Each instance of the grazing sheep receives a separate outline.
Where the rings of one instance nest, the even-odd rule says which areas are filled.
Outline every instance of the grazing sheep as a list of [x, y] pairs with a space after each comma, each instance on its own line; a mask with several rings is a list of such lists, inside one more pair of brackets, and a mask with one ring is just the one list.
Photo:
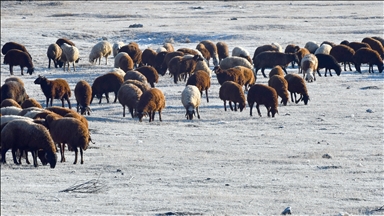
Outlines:
[[0, 105], [1, 108], [6, 107], [12, 106], [16, 107], [21, 108], [21, 107], [15, 100], [11, 98], [9, 98], [2, 100], [2, 101]]
[[155, 64], [155, 61], [157, 54], [155, 51], [150, 48], [148, 48], [144, 50], [142, 54], [142, 59], [141, 63], [146, 66], [153, 66], [154, 68]]
[[50, 44], [47, 50], [47, 55], [49, 62], [48, 68], [50, 68], [51, 64], [51, 60], [53, 61], [55, 68], [62, 67], [64, 62], [60, 61], [62, 54], [62, 50], [56, 43], [54, 44]]
[[274, 88], [278, 96], [280, 96], [282, 99], [280, 103], [281, 103], [285, 106], [286, 106], [289, 99], [288, 88], [288, 83], [283, 76], [275, 75], [271, 77], [268, 82], [268, 86]]
[[44, 113], [53, 113], [50, 111], [42, 108], [34, 107], [30, 107], [26, 108], [22, 108], [22, 110], [16, 115], [21, 116], [27, 117], [33, 119], [37, 119], [41, 118], [45, 119], [45, 117]]
[[273, 45], [264, 45], [257, 47], [255, 50], [254, 55], [252, 59], [252, 62], [255, 63], [255, 59], [257, 55], [265, 51], [272, 51], [279, 52], [279, 48]]
[[13, 159], [15, 164], [21, 164], [16, 158], [16, 150], [18, 149], [22, 151], [31, 151], [33, 156], [33, 162], [35, 167], [38, 166], [37, 162], [37, 158], [38, 152], [41, 148], [45, 153], [45, 157], [51, 168], [55, 168], [57, 160], [56, 149], [52, 138], [47, 128], [40, 124], [35, 123], [29, 120], [11, 120], [1, 131], [1, 149], [2, 163], [6, 163], [6, 152], [10, 149], [12, 149], [12, 153]]
[[124, 52], [120, 52], [120, 53], [116, 55], [115, 60], [114, 67], [116, 68], [120, 68], [125, 72], [132, 70], [133, 70], [134, 66], [134, 63], [132, 59], [128, 54]]
[[199, 43], [196, 47], [197, 50], [200, 51], [200, 52], [202, 55], [207, 61], [207, 62], [209, 66], [210, 57], [211, 59], [210, 52], [209, 53], [208, 49], [206, 49], [205, 45], [201, 43]]
[[262, 73], [265, 78], [267, 77], [264, 72], [265, 68], [272, 68], [277, 65], [280, 65], [286, 74], [287, 74], [286, 67], [293, 61], [294, 61], [298, 62], [298, 58], [296, 54], [294, 53], [285, 53], [270, 51], [265, 51], [256, 56], [255, 60], [254, 58], [255, 73], [256, 77], [259, 69], [261, 68]]
[[67, 64], [67, 71], [71, 70], [70, 69], [70, 63], [72, 63], [74, 71], [76, 71], [75, 67], [75, 63], [79, 58], [79, 51], [77, 47], [69, 45], [65, 43], [64, 43], [60, 46], [62, 50], [62, 55], [61, 60], [64, 64], [63, 68], [65, 72], [65, 67]]
[[181, 60], [178, 64], [176, 72], [174, 75], [174, 83], [177, 84], [178, 78], [179, 78], [181, 74], [185, 74], [184, 82], [185, 80], [186, 82], [187, 76], [188, 74], [189, 78], [194, 70], [195, 70], [197, 62], [199, 61], [203, 61], [203, 60], [202, 56], [198, 55], [195, 55], [191, 58], [182, 58]]
[[267, 114], [269, 118], [272, 115], [273, 118], [277, 112], [278, 114], [278, 98], [277, 93], [275, 89], [269, 86], [262, 84], [255, 84], [249, 89], [247, 97], [248, 104], [250, 108], [250, 116], [252, 116], [252, 110], [255, 102], [256, 106], [259, 116], [262, 117], [259, 107], [259, 105], [260, 105], [264, 104], [267, 110]]
[[350, 63], [354, 63], [353, 60], [353, 56], [355, 53], [355, 51], [350, 47], [346, 45], [344, 45], [340, 44], [342, 45], [337, 45], [332, 48], [330, 52], [330, 56], [331, 54], [340, 64], [340, 62], [344, 64], [344, 71], [346, 71], [346, 65], [348, 64], [350, 71], [352, 71], [350, 64]]
[[380, 41], [375, 39], [371, 37], [366, 37], [361, 41], [364, 43], [366, 43], [370, 45], [371, 49], [372, 49], [378, 52], [381, 58], [384, 58], [384, 48]]
[[327, 54], [329, 55], [332, 48], [332, 46], [328, 44], [322, 44], [315, 52], [314, 54], [316, 55], [317, 54]]
[[119, 52], [126, 52], [131, 58], [133, 62], [133, 64], [135, 68], [139, 66], [139, 64], [141, 64], [142, 51], [140, 49], [137, 43], [133, 42], [130, 43], [130, 44], [122, 46], [119, 50]]
[[124, 78], [125, 74], [127, 73], [122, 70], [123, 69], [118, 68], [114, 68], [109, 71], [107, 72], [114, 72], [118, 74], [122, 77]]
[[[288, 44], [285, 49], [284, 52], [285, 53], [295, 53], [299, 51], [300, 47], [298, 45], [292, 44]], [[291, 63], [292, 68], [294, 68], [294, 66], [295, 62], [293, 60]]]
[[186, 85], [192, 85], [196, 86], [199, 90], [200, 92], [201, 97], [204, 90], [206, 94], [206, 98], [207, 102], [209, 102], [208, 93], [208, 89], [209, 89], [211, 85], [211, 81], [209, 76], [206, 72], [202, 70], [198, 70], [188, 78]]
[[218, 66], [219, 64], [218, 55], [218, 51], [216, 46], [212, 41], [208, 40], [202, 40], [204, 41], [199, 42], [203, 44], [210, 53], [211, 58], [212, 56], [214, 66]]
[[36, 100], [32, 98], [30, 98], [26, 99], [21, 105], [22, 110], [23, 109], [31, 107], [42, 108], [41, 104]]
[[253, 70], [243, 66], [236, 66], [235, 69], [237, 69], [241, 70], [244, 76], [244, 83], [245, 91], [249, 91], [248, 90], [251, 86], [255, 84], [256, 80], [256, 77], [254, 75]]
[[157, 53], [164, 52], [168, 52], [166, 48], [162, 46], [160, 47], [156, 50]]
[[381, 73], [383, 70], [383, 61], [378, 52], [374, 50], [367, 48], [362, 48], [358, 50], [357, 50], [354, 55], [353, 58], [355, 65], [356, 70], [360, 73], [361, 73], [361, 71], [360, 67], [362, 63], [366, 63], [369, 64], [369, 73], [374, 73], [373, 66], [373, 65], [377, 65], [378, 71]]
[[301, 64], [300, 64], [305, 55], [312, 54], [305, 48], [300, 48], [296, 53], [296, 54], [298, 58], [298, 73], [301, 73], [302, 72], [301, 68]]
[[320, 44], [320, 48], [323, 44], [327, 44], [331, 46], [332, 47], [336, 46], [336, 44], [332, 42], [328, 41], [324, 41]]
[[60, 99], [62, 102], [62, 107], [64, 107], [64, 100], [66, 100], [68, 104], [68, 107], [71, 108], [71, 104], [69, 99], [71, 96], [71, 91], [69, 86], [66, 80], [62, 79], [49, 80], [45, 77], [39, 75], [37, 79], [34, 82], [34, 84], [39, 84], [46, 98], [46, 107], [48, 107], [48, 103], [50, 99], [50, 106], [52, 106], [53, 100], [54, 99]]
[[[90, 103], [91, 105], [94, 97], [95, 95], [99, 100], [99, 104], [100, 104], [102, 100], [102, 96], [104, 93], [108, 104], [109, 102], [109, 92], [114, 92], [115, 95], [114, 104], [117, 100], [117, 94], [120, 87], [124, 80], [118, 73], [112, 72], [108, 73], [100, 76], [95, 79], [92, 85], [92, 97]], [[127, 71], [126, 76], [128, 73]]]
[[[242, 90], [242, 86], [235, 82], [231, 81], [225, 81], [221, 86], [219, 90], [219, 98], [224, 101], [224, 107], [225, 111], [227, 111], [226, 104], [227, 99], [229, 101], [229, 105], [231, 110], [237, 111], [237, 103], [239, 104], [238, 106], [240, 110], [240, 112], [245, 108], [246, 102], [244, 94], [244, 91]], [[232, 106], [232, 105], [232, 101], [234, 104], [234, 110]]]
[[24, 87], [24, 83], [21, 78], [14, 76], [12, 77], [10, 77], [6, 78], [4, 82], [6, 83], [7, 82], [11, 81], [15, 81], [19, 83]]
[[31, 75], [34, 71], [34, 66], [31, 58], [28, 53], [17, 49], [12, 49], [7, 52], [4, 57], [4, 64], [8, 64], [9, 65], [10, 73], [11, 75], [15, 74], [13, 72], [13, 66], [17, 66], [19, 65], [21, 69], [21, 75], [24, 75], [23, 71], [24, 67], [27, 67], [27, 73]]
[[[184, 56], [184, 53], [180, 51], [175, 51], [173, 52], [169, 52], [165, 55], [162, 63], [160, 67], [155, 69], [157, 70], [159, 74], [164, 75], [165, 75], [167, 68], [169, 70], [171, 75], [173, 75], [173, 73], [171, 73], [170, 67], [170, 63], [173, 58], [174, 57], [178, 56], [180, 57]], [[175, 66], [174, 64], [173, 67]]]
[[377, 36], [373, 36], [372, 38], [378, 40], [382, 45], [384, 48], [384, 39], [381, 37]]
[[174, 50], [174, 48], [172, 44], [170, 43], [164, 43], [163, 46], [166, 50], [168, 52], [173, 52]]
[[304, 57], [301, 62], [301, 66], [300, 66], [303, 71], [303, 80], [304, 78], [307, 82], [311, 82], [316, 81], [316, 77], [315, 77], [318, 66], [318, 61], [317, 57], [313, 54], [309, 54], [305, 56]]
[[13, 106], [9, 106], [7, 107], [2, 107], [0, 110], [1, 116], [8, 115], [17, 115], [24, 109], [17, 107]]
[[80, 148], [81, 161], [80, 159], [81, 164], [85, 163], [84, 162], [83, 155], [83, 150], [85, 151], [88, 147], [90, 140], [90, 136], [88, 128], [79, 120], [75, 118], [62, 117], [62, 118], [52, 115], [47, 115], [46, 120], [52, 138], [55, 143], [59, 144], [60, 148], [61, 158], [61, 162], [65, 162], [64, 151], [64, 144], [66, 143], [69, 149], [73, 149], [75, 152], [75, 159], [73, 164], [77, 164], [78, 152], [78, 148]]
[[54, 106], [47, 108], [44, 110], [49, 112], [43, 113], [44, 114], [37, 116], [45, 119], [48, 114], [57, 115], [63, 117], [70, 117], [75, 118], [79, 120], [88, 128], [88, 120], [82, 115], [71, 109], [63, 107]]
[[312, 41], [310, 41], [306, 43], [304, 47], [311, 53], [314, 54], [315, 52], [319, 47], [319, 46], [316, 42]]
[[194, 71], [192, 72], [194, 73], [200, 70], [205, 71], [211, 79], [212, 75], [212, 71], [206, 62], [207, 61], [197, 61], [197, 63]]
[[232, 56], [235, 56], [242, 57], [246, 59], [252, 64], [252, 59], [251, 61], [250, 55], [248, 51], [242, 47], [234, 47], [234, 49], [232, 51]]
[[224, 42], [217, 42], [217, 44], [216, 45], [219, 59], [219, 63], [224, 59], [228, 57], [229, 57], [229, 52], [228, 45]]
[[196, 109], [198, 119], [200, 119], [199, 108], [201, 101], [201, 94], [199, 90], [196, 86], [192, 85], [187, 85], [183, 91], [182, 92], [181, 97], [181, 101], [183, 105], [186, 110], [186, 114], [185, 115], [188, 120], [192, 120], [194, 115], [196, 117], [195, 110]]
[[327, 71], [329, 70], [330, 77], [331, 75], [332, 77], [331, 69], [335, 70], [336, 74], [339, 76], [341, 72], [341, 67], [338, 63], [336, 59], [331, 55], [325, 54], [316, 54], [315, 56], [317, 57], [318, 61], [317, 73], [318, 73], [320, 77], [321, 75], [319, 71], [320, 69], [325, 68], [325, 76], [327, 76]]
[[144, 115], [149, 115], [149, 122], [154, 121], [155, 112], [158, 111], [159, 116], [159, 120], [162, 121], [161, 115], [161, 111], [165, 108], [165, 98], [163, 92], [159, 89], [155, 88], [151, 88], [151, 89], [143, 93], [141, 96], [137, 106], [137, 110], [139, 121], [141, 122]]
[[56, 42], [56, 44], [60, 46], [60, 47], [65, 43], [72, 46], [76, 46], [73, 42], [66, 38], [59, 38]]
[[99, 66], [101, 63], [101, 58], [104, 57], [105, 57], [106, 61], [106, 66], [108, 62], [108, 56], [112, 54], [112, 45], [107, 41], [102, 41], [93, 46], [93, 47], [89, 56], [89, 62], [93, 64], [96, 63], [97, 63], [97, 58], [99, 61]]
[[370, 45], [364, 42], [354, 42], [342, 41], [341, 43], [342, 45], [346, 45], [352, 48], [355, 52], [361, 48], [371, 48]]
[[130, 79], [133, 80], [137, 80], [144, 83], [148, 83], [147, 78], [141, 73], [137, 71], [133, 70], [132, 71], [128, 71], [125, 75], [123, 80], [125, 81]]
[[121, 86], [118, 92], [118, 98], [119, 102], [123, 107], [123, 117], [125, 117], [125, 107], [127, 106], [131, 115], [133, 119], [136, 113], [136, 108], [141, 96], [143, 93], [140, 88], [133, 84], [129, 83], [122, 85]]
[[198, 50], [197, 49], [185, 48], [180, 48], [176, 51], [181, 52], [183, 52], [184, 55], [199, 55], [203, 58], [204, 58], [203, 54]]
[[14, 100], [20, 105], [27, 99], [29, 98], [24, 87], [25, 86], [19, 83], [21, 82], [15, 81], [6, 81], [1, 87], [1, 102], [6, 99], [12, 99]]
[[226, 69], [222, 69], [220, 66], [216, 66], [214, 69], [217, 79], [220, 85], [221, 85], [226, 81], [233, 81], [242, 86], [244, 85], [245, 81], [244, 73], [239, 69], [233, 68]]
[[243, 66], [248, 68], [253, 69], [253, 65], [247, 60], [241, 57], [235, 56], [231, 56], [224, 59], [220, 62], [220, 68], [223, 69], [227, 69], [232, 68], [238, 66]]
[[87, 82], [84, 80], [80, 80], [76, 85], [74, 91], [75, 96], [77, 104], [76, 106], [77, 108], [77, 112], [79, 112], [79, 107], [82, 115], [86, 114], [90, 115], [90, 110], [91, 112], [90, 106], [89, 108], [92, 95], [92, 89], [88, 82]]
[[113, 44], [112, 48], [113, 56], [116, 57], [116, 56], [119, 52], [119, 49], [126, 44], [123, 43], [125, 42], [117, 42]]
[[[291, 101], [294, 102], [293, 97], [294, 94], [296, 104], [301, 101], [304, 101], [304, 103], [306, 106], [309, 100], [310, 100], [306, 86], [305, 82], [303, 78], [296, 74], [287, 74], [284, 78], [287, 80], [288, 84], [288, 91], [290, 92], [291, 96]], [[297, 101], [296, 98], [296, 93], [300, 94], [300, 97]]]
[[281, 66], [277, 65], [278, 66], [273, 67], [270, 72], [269, 74], [269, 78], [270, 78], [275, 75], [282, 76], [284, 77], [285, 74]]
[[154, 65], [153, 65], [160, 75], [161, 73], [162, 77], [166, 72], [167, 70], [167, 66], [165, 62], [164, 64], [164, 61], [165, 57], [168, 52], [166, 51], [161, 51], [163, 52], [158, 52], [154, 61]]
[[145, 76], [147, 81], [151, 86], [151, 87], [155, 87], [154, 83], [158, 83], [159, 76], [158, 73], [154, 67], [150, 66], [143, 66], [138, 68], [135, 70], [141, 73]]
[[8, 42], [4, 44], [2, 48], [2, 54], [5, 55], [6, 55], [6, 53], [10, 50], [15, 49], [26, 52], [32, 60], [32, 57], [31, 56], [24, 45], [14, 42]]
[[124, 82], [122, 85], [128, 84], [132, 84], [137, 86], [142, 92], [148, 91], [151, 87], [149, 86], [147, 82], [145, 82], [145, 83], [138, 80], [135, 80], [129, 79], [125, 81]]

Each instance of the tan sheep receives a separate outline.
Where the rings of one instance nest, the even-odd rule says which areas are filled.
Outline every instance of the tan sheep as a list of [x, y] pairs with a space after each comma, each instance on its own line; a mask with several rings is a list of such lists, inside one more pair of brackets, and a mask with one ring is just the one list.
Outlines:
[[286, 106], [289, 99], [288, 88], [288, 82], [285, 80], [284, 76], [275, 75], [269, 78], [268, 85], [276, 90], [277, 95], [281, 97], [282, 99], [280, 103], [281, 103], [285, 106]]
[[131, 115], [133, 119], [136, 113], [136, 108], [141, 96], [143, 93], [140, 89], [140, 88], [135, 85], [130, 83], [127, 83], [122, 85], [121, 86], [118, 92], [118, 98], [119, 102], [123, 107], [123, 117], [125, 117], [125, 107], [127, 106]]
[[[225, 81], [221, 86], [219, 90], [219, 98], [224, 101], [224, 108], [226, 112], [227, 110], [226, 103], [227, 99], [229, 101], [229, 105], [231, 110], [237, 111], [237, 103], [240, 110], [240, 112], [244, 109], [246, 104], [246, 100], [244, 95], [244, 91], [242, 90], [242, 86], [235, 82], [231, 81]], [[234, 107], [233, 109], [232, 102], [234, 103]]]
[[139, 119], [140, 123], [141, 122], [143, 117], [147, 115], [149, 116], [149, 122], [154, 121], [155, 112], [158, 111], [159, 116], [159, 120], [162, 121], [161, 115], [161, 111], [165, 108], [165, 97], [163, 93], [160, 89], [155, 88], [151, 88], [151, 89], [143, 93], [141, 97], [137, 106], [137, 111]]

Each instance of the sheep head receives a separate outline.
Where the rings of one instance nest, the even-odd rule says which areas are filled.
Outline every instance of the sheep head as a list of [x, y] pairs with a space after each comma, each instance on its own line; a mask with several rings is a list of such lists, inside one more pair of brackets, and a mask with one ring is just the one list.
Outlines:
[[40, 84], [44, 82], [46, 82], [47, 78], [43, 76], [39, 75], [38, 74], [38, 78], [34, 81], [34, 84]]
[[27, 73], [31, 75], [32, 75], [33, 71], [34, 73], [34, 68], [32, 67], [33, 68], [28, 68]]
[[138, 116], [140, 122], [142, 122], [142, 119], [143, 117], [148, 115], [147, 112], [137, 112], [137, 116]]
[[195, 116], [196, 116], [194, 108], [191, 106], [186, 110], [186, 115], [185, 115], [187, 119], [188, 120], [192, 120], [194, 115]]

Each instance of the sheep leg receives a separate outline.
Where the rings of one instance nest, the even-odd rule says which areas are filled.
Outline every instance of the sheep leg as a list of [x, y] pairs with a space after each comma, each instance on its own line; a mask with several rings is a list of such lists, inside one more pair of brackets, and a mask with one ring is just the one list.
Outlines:
[[256, 104], [256, 106], [259, 116], [262, 117], [259, 107], [259, 104]]
[[161, 110], [158, 111], [159, 117], [159, 121], [162, 121], [161, 112]]
[[2, 158], [1, 156], [1, 161], [4, 165], [6, 163], [6, 159], [5, 156], [6, 152], [5, 148], [2, 148], [1, 153]]
[[[129, 107], [129, 112], [131, 113], [131, 117], [134, 118], [134, 112], [133, 107]], [[125, 108], [123, 109], [125, 110]], [[124, 112], [125, 112], [126, 111], [124, 111]]]
[[108, 63], [108, 56], [104, 57], [106, 58], [106, 66]]
[[37, 151], [33, 151], [35, 150], [31, 151], [32, 153], [34, 167], [37, 167], [38, 166], [37, 161]]
[[265, 106], [267, 110], [267, 116], [270, 117], [271, 110], [270, 107], [269, 108], [266, 104]]
[[320, 77], [321, 77], [321, 75], [319, 71], [319, 69], [317, 69], [317, 72]]
[[206, 97], [208, 103], [209, 101], [208, 94], [208, 90], [204, 91], [206, 92]]
[[250, 102], [252, 103], [249, 103], [250, 109], [250, 116], [252, 116], [252, 111], [254, 102]]
[[75, 154], [75, 159], [73, 164], [76, 164], [77, 163], [78, 155], [78, 151], [77, 147], [74, 148]]
[[293, 92], [289, 93], [291, 94], [291, 102], [294, 102], [293, 97]]
[[[233, 108], [232, 103], [233, 102], [229, 101], [229, 105], [232, 112], [233, 110]], [[236, 104], [235, 106], [235, 112], [236, 110]]]
[[[26, 149], [25, 151], [26, 163], [29, 164], [30, 164], [28, 157], [28, 152]], [[22, 154], [20, 154], [20, 156], [19, 161], [21, 165], [21, 158]]]
[[49, 57], [49, 63], [48, 68], [50, 68], [51, 64], [51, 59]]
[[54, 97], [51, 97], [50, 101], [50, 105], [52, 108], [53, 98]]
[[[71, 104], [69, 99], [67, 95], [65, 98], [66, 102], [67, 101], [69, 109], [71, 109]], [[63, 107], [64, 107], [64, 106], [63, 105]]]
[[80, 152], [81, 160], [81, 164], [85, 163], [84, 162], [83, 155], [83, 150], [80, 146]]
[[349, 67], [350, 71], [352, 71], [351, 66], [349, 62], [347, 62]]
[[[74, 71], [76, 71], [75, 66], [75, 62], [73, 62], [73, 67]], [[69, 70], [69, 65], [68, 68]]]
[[109, 103], [109, 93], [107, 92], [105, 93], [106, 97], [107, 103]]
[[65, 162], [64, 149], [65, 151], [65, 144], [61, 143], [59, 144], [60, 148], [61, 160], [61, 162]]
[[13, 72], [13, 65], [10, 64], [9, 66], [10, 70], [10, 74], [13, 75], [14, 75]]
[[61, 98], [62, 106], [63, 108], [64, 106], [64, 98]]
[[78, 109], [76, 109], [78, 113], [79, 111], [79, 102], [77, 102], [76, 108]]
[[333, 76], [331, 72], [331, 69], [330, 68], [328, 69], [329, 71], [330, 76]]
[[294, 66], [295, 62], [293, 60], [291, 63], [291, 67], [294, 68]]
[[[296, 104], [302, 100], [303, 96], [304, 95], [300, 94], [300, 98], [296, 101]], [[296, 93], [295, 95], [295, 100], [296, 98]]]
[[287, 72], [285, 67], [282, 67], [282, 68], [286, 75], [287, 75]]
[[49, 99], [47, 96], [46, 101], [46, 109], [48, 107]]
[[262, 68], [261, 70], [264, 77], [265, 78], [267, 78], [267, 76], [266, 76], [264, 71], [265, 69], [266, 68]]
[[224, 100], [224, 107], [225, 111], [227, 111], [226, 104], [226, 100]]
[[200, 119], [199, 108], [200, 107], [196, 107], [196, 110], [198, 119]]
[[23, 68], [24, 67], [20, 66], [21, 70], [21, 75], [25, 75], [23, 73]]
[[17, 161], [16, 154], [16, 150], [18, 149], [12, 148], [12, 153], [13, 159], [15, 164], [19, 165], [21, 164]]

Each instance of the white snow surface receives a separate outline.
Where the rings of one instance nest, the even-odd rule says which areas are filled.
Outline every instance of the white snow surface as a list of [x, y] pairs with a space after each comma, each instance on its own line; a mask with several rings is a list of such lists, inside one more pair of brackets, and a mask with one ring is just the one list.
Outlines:
[[[383, 125], [384, 73], [368, 73], [368, 65], [363, 65], [361, 74], [355, 70], [342, 72], [340, 76], [324, 77], [324, 68], [315, 82], [306, 84], [310, 97], [309, 104], [289, 102], [287, 106], [280, 104], [275, 118], [268, 118], [265, 107], [260, 105], [262, 117], [258, 116], [255, 108], [251, 118], [249, 105], [242, 112], [224, 111], [223, 102], [219, 98], [219, 86], [216, 76], [212, 75], [208, 104], [203, 93], [200, 109], [201, 119], [186, 120], [181, 98], [185, 83], [174, 84], [168, 73], [160, 77], [156, 87], [165, 92], [166, 106], [162, 113], [162, 123], [156, 113], [154, 122], [148, 123], [148, 117], [141, 122], [128, 116], [122, 118], [122, 105], [113, 102], [115, 96], [110, 92], [110, 104], [103, 98], [101, 105], [96, 98], [90, 106], [93, 112], [87, 117], [93, 143], [84, 153], [84, 164], [73, 164], [74, 152], [66, 151], [66, 162], [58, 163], [54, 169], [41, 165], [36, 168], [31, 164], [14, 165], [10, 150], [6, 153], [7, 164], [1, 164], [1, 215], [242, 215], [278, 215], [289, 206], [294, 215], [337, 215], [341, 212], [356, 215], [381, 215], [383, 203]], [[252, 55], [258, 46], [275, 42], [285, 46], [292, 43], [303, 47], [307, 41], [331, 41], [337, 44], [344, 40], [361, 41], [364, 37], [383, 36], [383, 2], [329, 1], [171, 1], [157, 2], [67, 1], [1, 1], [1, 46], [10, 41], [24, 44], [32, 56], [35, 67], [35, 74], [21, 76], [19, 66], [14, 67], [15, 76], [22, 78], [28, 95], [37, 100], [45, 107], [45, 98], [39, 86], [32, 83], [40, 74], [50, 79], [65, 78], [73, 91], [77, 82], [83, 79], [92, 85], [93, 79], [113, 69], [113, 55], [109, 56], [108, 64], [93, 65], [88, 62], [88, 56], [94, 44], [106, 38], [111, 44], [121, 41], [126, 44], [136, 41], [142, 50], [148, 47], [158, 48], [165, 42], [172, 42], [175, 48], [195, 48], [200, 40], [225, 41], [231, 50], [237, 46], [245, 47]], [[48, 68], [47, 47], [62, 36], [73, 41], [79, 49], [81, 61], [76, 65], [76, 71], [64, 72], [62, 68]], [[10, 77], [9, 66], [1, 64], [1, 81]], [[256, 83], [267, 84], [268, 80], [258, 71]], [[64, 190], [92, 181], [83, 190]], [[297, 73], [297, 66], [288, 68], [288, 73]], [[74, 93], [70, 99], [74, 110], [76, 104]], [[128, 28], [135, 24], [142, 24], [142, 28]], [[54, 106], [61, 106], [60, 100], [54, 100]]]

